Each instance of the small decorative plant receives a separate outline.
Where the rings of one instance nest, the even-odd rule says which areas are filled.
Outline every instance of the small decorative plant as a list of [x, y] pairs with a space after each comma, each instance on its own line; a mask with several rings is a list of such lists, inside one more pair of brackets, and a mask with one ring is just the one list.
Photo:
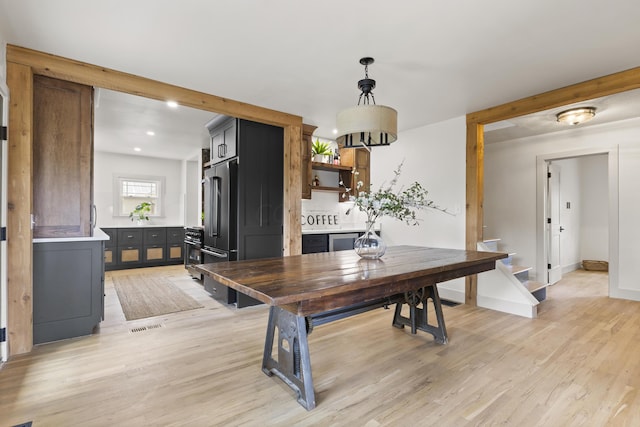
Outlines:
[[149, 214], [151, 211], [152, 203], [148, 202], [142, 202], [136, 206], [132, 212], [130, 212], [129, 217], [132, 221], [136, 220], [141, 221], [145, 221], [143, 220], [150, 221]]
[[327, 155], [332, 154], [331, 150], [330, 145], [329, 143], [322, 142], [317, 139], [316, 140], [316, 141], [312, 143], [312, 154], [315, 155]]

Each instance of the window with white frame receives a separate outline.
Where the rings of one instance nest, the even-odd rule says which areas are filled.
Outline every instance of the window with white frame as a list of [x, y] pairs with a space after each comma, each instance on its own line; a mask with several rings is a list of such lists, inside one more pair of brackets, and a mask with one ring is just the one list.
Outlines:
[[151, 210], [148, 216], [157, 217], [162, 216], [164, 178], [157, 177], [132, 177], [118, 176], [114, 181], [115, 186], [114, 193], [115, 198], [114, 203], [114, 212], [115, 216], [127, 216], [139, 205], [144, 202], [151, 203]]

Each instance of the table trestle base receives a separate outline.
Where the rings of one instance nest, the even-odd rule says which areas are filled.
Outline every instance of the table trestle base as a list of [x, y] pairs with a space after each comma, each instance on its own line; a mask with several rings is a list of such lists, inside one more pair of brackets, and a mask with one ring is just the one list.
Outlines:
[[[426, 332], [434, 336], [436, 342], [445, 345], [448, 341], [441, 303], [436, 285], [433, 285], [424, 287], [415, 291], [404, 292], [404, 301], [397, 304], [393, 321], [393, 326], [399, 328], [403, 328], [410, 325], [412, 334], [416, 334], [417, 330]], [[429, 324], [428, 319], [428, 300], [431, 300], [435, 310], [437, 324], [433, 325]], [[409, 318], [402, 316], [401, 312], [404, 304], [409, 305]]]
[[[263, 372], [269, 376], [276, 375], [298, 394], [298, 401], [306, 410], [311, 410], [316, 406], [311, 373], [310, 357], [307, 336], [308, 323], [305, 317], [298, 316], [277, 306], [271, 306], [269, 316], [262, 367]], [[277, 360], [273, 356], [273, 346], [274, 338], [277, 338]]]

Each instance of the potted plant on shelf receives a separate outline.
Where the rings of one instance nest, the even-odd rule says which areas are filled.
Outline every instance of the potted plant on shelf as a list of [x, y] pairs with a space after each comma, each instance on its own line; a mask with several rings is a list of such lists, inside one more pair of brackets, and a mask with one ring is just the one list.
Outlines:
[[148, 202], [142, 202], [135, 207], [133, 211], [130, 212], [129, 217], [132, 221], [136, 220], [139, 225], [144, 225], [146, 220], [147, 222], [150, 220], [149, 215], [151, 211], [152, 203]]
[[322, 142], [317, 139], [312, 144], [312, 154], [314, 162], [329, 163], [330, 161], [330, 157], [332, 153], [329, 143]]

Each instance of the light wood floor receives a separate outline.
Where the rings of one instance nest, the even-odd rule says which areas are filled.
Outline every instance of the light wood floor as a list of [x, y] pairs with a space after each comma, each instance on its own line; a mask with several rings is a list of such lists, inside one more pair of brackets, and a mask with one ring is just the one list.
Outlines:
[[[607, 274], [576, 271], [548, 290], [548, 299], [540, 305], [539, 318], [534, 320], [467, 306], [444, 307], [450, 344], [438, 345], [426, 334], [411, 335], [406, 331], [391, 327], [392, 310], [378, 310], [316, 328], [310, 336], [311, 357], [318, 407], [308, 412], [297, 403], [292, 392], [280, 381], [262, 374], [260, 367], [268, 312], [265, 306], [237, 310], [217, 304], [179, 267], [160, 267], [175, 283], [204, 304], [204, 308], [126, 323], [117, 301], [109, 273], [106, 283], [106, 319], [97, 335], [38, 346], [31, 354], [10, 360], [0, 372], [0, 426], [9, 426], [29, 421], [38, 426], [158, 426], [273, 425], [368, 426], [571, 426], [640, 425], [640, 303], [607, 298]], [[136, 332], [130, 330], [146, 326], [159, 326]]]

